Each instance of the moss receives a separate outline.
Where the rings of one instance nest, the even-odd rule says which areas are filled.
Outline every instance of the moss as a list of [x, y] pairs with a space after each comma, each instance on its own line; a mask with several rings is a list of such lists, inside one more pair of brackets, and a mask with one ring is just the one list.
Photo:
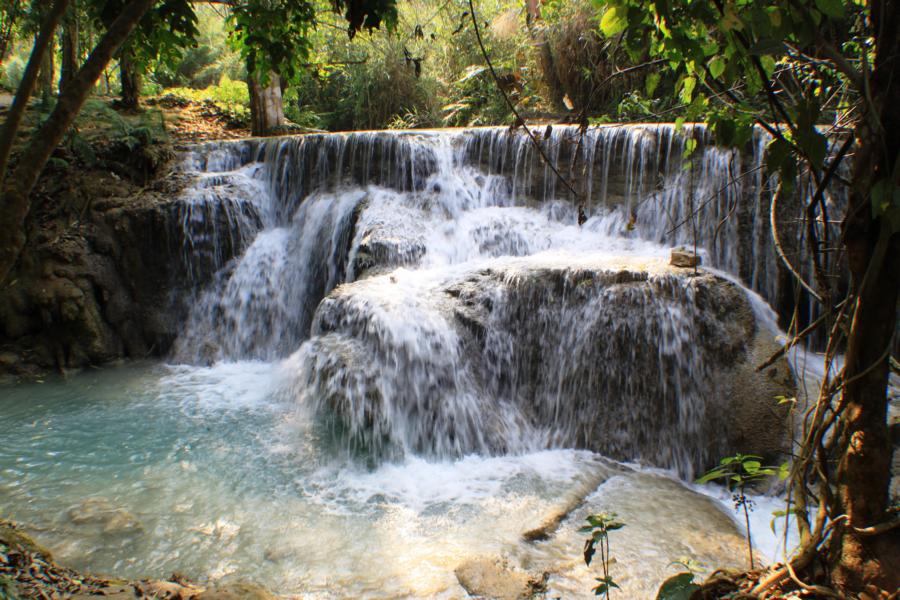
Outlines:
[[0, 543], [8, 548], [7, 549], [41, 556], [44, 559], [49, 562], [53, 560], [51, 552], [38, 543], [29, 535], [23, 531], [15, 524], [6, 520], [0, 519]]

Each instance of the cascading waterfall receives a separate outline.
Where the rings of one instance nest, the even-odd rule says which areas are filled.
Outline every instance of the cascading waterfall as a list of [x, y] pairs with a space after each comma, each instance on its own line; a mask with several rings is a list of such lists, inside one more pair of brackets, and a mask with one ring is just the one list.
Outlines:
[[[758, 296], [728, 279], [740, 280], [774, 305], [788, 290], [769, 242], [772, 177], [761, 169], [767, 138], [759, 132], [745, 151], [716, 149], [702, 126], [633, 125], [592, 128], [548, 127], [540, 137], [562, 173], [578, 188], [588, 219], [580, 226], [578, 206], [522, 133], [503, 128], [315, 135], [207, 144], [188, 152], [180, 176], [190, 181], [180, 196], [151, 213], [167, 234], [156, 246], [172, 260], [170, 292], [188, 314], [177, 322], [170, 364], [143, 363], [0, 392], [0, 502], [15, 520], [36, 526], [57, 557], [76, 568], [137, 578], [166, 576], [176, 570], [198, 581], [255, 579], [282, 593], [321, 598], [463, 598], [491, 596], [469, 588], [464, 572], [496, 567], [500, 555], [526, 579], [547, 581], [549, 597], [590, 598], [595, 573], [576, 560], [584, 541], [577, 528], [591, 511], [615, 510], [629, 526], [615, 541], [615, 577], [625, 598], [652, 598], [680, 557], [728, 567], [742, 564], [743, 541], [725, 506], [684, 482], [728, 452], [784, 449], [783, 420], [769, 399], [794, 393], [786, 364], [754, 371], [775, 350], [773, 313]], [[776, 215], [784, 246], [806, 275], [797, 205], [784, 202]], [[680, 269], [668, 265], [671, 246], [695, 244], [711, 269]], [[560, 526], [546, 542], [526, 543], [522, 534], [550, 521]], [[693, 163], [683, 157], [688, 138], [699, 140]], [[828, 190], [828, 203], [841, 205], [841, 190]]]
[[[590, 218], [579, 228], [571, 200], [525, 136], [506, 129], [406, 132], [368, 132], [260, 140], [198, 148], [186, 163], [186, 170], [213, 171], [200, 176], [197, 190], [209, 189], [208, 181], [234, 181], [222, 203], [236, 206], [232, 190], [259, 190], [252, 201], [261, 231], [196, 298], [187, 327], [174, 346], [177, 360], [197, 362], [287, 358], [288, 393], [341, 427], [349, 445], [378, 453], [444, 456], [517, 452], [544, 447], [588, 447], [622, 460], [641, 460], [690, 474], [723, 448], [718, 405], [709, 398], [722, 391], [710, 371], [731, 342], [716, 333], [718, 315], [697, 307], [698, 282], [664, 273], [668, 245], [695, 243], [712, 265], [741, 277], [770, 299], [779, 293], [774, 255], [757, 251], [768, 229], [765, 215], [769, 178], [761, 173], [766, 135], [758, 133], [749, 154], [710, 145], [700, 124], [677, 129], [674, 125], [603, 126], [582, 132], [572, 127], [548, 128], [543, 141], [560, 170], [580, 186]], [[684, 148], [689, 138], [702, 141], [696, 160], [686, 162]]]

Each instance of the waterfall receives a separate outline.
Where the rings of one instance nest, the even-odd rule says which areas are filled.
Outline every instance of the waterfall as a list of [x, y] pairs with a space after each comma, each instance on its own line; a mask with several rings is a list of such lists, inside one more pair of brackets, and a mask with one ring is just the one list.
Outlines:
[[[730, 446], [722, 427], [738, 363], [747, 360], [760, 330], [736, 286], [712, 275], [689, 277], [665, 267], [670, 246], [697, 246], [707, 264], [733, 275], [776, 307], [788, 295], [777, 258], [770, 248], [769, 211], [774, 178], [763, 170], [767, 134], [758, 130], [746, 150], [717, 148], [702, 125], [651, 124], [589, 128], [548, 127], [540, 141], [560, 172], [576, 187], [589, 219], [580, 227], [574, 199], [522, 133], [501, 128], [310, 135], [198, 146], [185, 158], [183, 170], [193, 180], [179, 202], [186, 262], [201, 248], [213, 255], [216, 273], [191, 292], [189, 317], [173, 348], [174, 360], [201, 363], [249, 359], [284, 362], [287, 395], [320, 414], [353, 450], [384, 456], [413, 453], [442, 457], [478, 453], [516, 452], [545, 447], [587, 447], [622, 460], [643, 460], [688, 474]], [[776, 215], [790, 251], [801, 256], [802, 234], [795, 204]], [[692, 160], [684, 152], [688, 139], [699, 141]], [[828, 190], [829, 203], [840, 203], [839, 190]], [[220, 237], [230, 252], [217, 251]]]
[[725, 385], [715, 374], [740, 352], [739, 345], [754, 329], [745, 318], [741, 325], [723, 323], [710, 307], [731, 311], [731, 318], [740, 322], [741, 295], [727, 286], [663, 273], [660, 261], [634, 265], [654, 272], [607, 266], [596, 256], [575, 269], [564, 265], [580, 261], [578, 257], [507, 259], [474, 269], [399, 271], [341, 287], [320, 304], [311, 338], [284, 366], [296, 377], [289, 394], [333, 417], [338, 427], [346, 427], [349, 446], [389, 455], [409, 452], [439, 457], [528, 451], [544, 447], [589, 447], [612, 457], [668, 466], [688, 475], [723, 448], [717, 430], [723, 427], [728, 403], [715, 396]]

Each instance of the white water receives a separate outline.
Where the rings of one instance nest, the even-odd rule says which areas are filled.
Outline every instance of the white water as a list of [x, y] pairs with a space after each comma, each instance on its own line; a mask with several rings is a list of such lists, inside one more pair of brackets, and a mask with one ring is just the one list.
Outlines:
[[[188, 299], [192, 311], [173, 351], [173, 365], [136, 367], [0, 391], [0, 505], [46, 540], [62, 560], [79, 567], [131, 576], [165, 576], [176, 569], [198, 578], [254, 579], [299, 597], [466, 597], [453, 571], [468, 560], [505, 556], [512, 566], [537, 576], [549, 571], [551, 596], [589, 597], [595, 571], [583, 565], [578, 527], [589, 512], [616, 511], [628, 525], [613, 536], [614, 575], [628, 598], [650, 598], [681, 557], [716, 566], [741, 564], [743, 547], [731, 508], [684, 485], [673, 474], [612, 462], [600, 454], [571, 449], [599, 439], [606, 455], [690, 473], [708, 460], [715, 416], [708, 405], [707, 359], [694, 348], [699, 313], [690, 281], [666, 273], [669, 244], [693, 241], [684, 227], [671, 231], [698, 197], [709, 196], [701, 221], [718, 225], [698, 233], [698, 245], [708, 262], [747, 280], [771, 299], [771, 257], [749, 264], [743, 224], [723, 219], [753, 191], [738, 154], [707, 147], [697, 168], [686, 173], [680, 158], [684, 140], [668, 126], [593, 129], [580, 147], [567, 149], [572, 130], [554, 129], [554, 152], [584, 181], [590, 219], [579, 228], [574, 209], [522, 139], [503, 130], [323, 136], [208, 146], [190, 156], [185, 167], [203, 172], [184, 200], [183, 238], [189, 265], [200, 247], [211, 256], [217, 275]], [[587, 492], [588, 497], [547, 543], [527, 544], [520, 537]], [[100, 516], [72, 520], [82, 499], [102, 499]], [[764, 328], [775, 323], [770, 310], [758, 298], [751, 302]], [[134, 517], [127, 532], [108, 525], [120, 510]], [[645, 281], [640, 288], [620, 287], [622, 274]], [[724, 183], [740, 178], [745, 184], [718, 192]], [[768, 555], [769, 538], [757, 536]]]
[[[568, 597], [589, 597], [592, 573], [580, 562], [581, 537], [575, 532], [587, 511], [616, 510], [629, 525], [612, 540], [619, 567], [613, 572], [631, 598], [650, 598], [671, 561], [689, 555], [708, 565], [737, 564], [741, 559], [741, 543], [729, 516], [670, 476], [631, 470], [584, 451], [548, 450], [496, 457], [467, 456], [455, 461], [429, 461], [413, 456], [367, 468], [365, 457], [349, 462], [332, 448], [336, 441], [303, 407], [281, 401], [273, 392], [284, 375], [284, 364], [237, 362], [205, 367], [139, 365], [5, 390], [0, 403], [0, 498], [4, 516], [23, 522], [64, 564], [97, 572], [134, 577], [165, 577], [176, 570], [198, 579], [251, 579], [303, 598], [466, 597], [453, 572], [461, 564], [476, 557], [508, 556], [511, 564], [538, 575], [552, 570], [551, 587]], [[521, 535], [546, 520], [588, 485], [613, 474], [550, 542], [535, 545], [522, 542]], [[94, 501], [100, 508], [91, 519], [76, 522], [70, 513]], [[127, 526], [108, 525], [114, 515], [128, 515]]]

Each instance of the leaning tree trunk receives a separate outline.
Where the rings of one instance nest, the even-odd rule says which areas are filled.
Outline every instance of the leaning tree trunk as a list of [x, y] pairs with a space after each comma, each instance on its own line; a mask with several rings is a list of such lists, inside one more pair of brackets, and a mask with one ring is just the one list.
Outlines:
[[134, 52], [127, 50], [122, 53], [119, 66], [120, 68], [121, 96], [120, 103], [123, 108], [135, 110], [139, 108], [140, 104], [140, 95], [142, 83], [142, 71], [139, 64], [135, 61]]
[[55, 149], [76, 117], [85, 101], [114, 54], [126, 40], [143, 16], [156, 0], [131, 0], [120, 12], [75, 77], [60, 96], [52, 113], [32, 138], [22, 155], [15, 170], [5, 183], [0, 201], [0, 282], [4, 281], [11, 271], [26, 241], [24, 226], [30, 207], [29, 196], [41, 172]]
[[892, 519], [888, 513], [892, 450], [887, 424], [887, 384], [891, 343], [896, 324], [898, 292], [900, 288], [900, 232], [892, 232], [889, 219], [872, 217], [871, 190], [876, 182], [887, 179], [900, 186], [895, 166], [900, 155], [900, 111], [895, 107], [900, 106], [900, 7], [889, 1], [875, 1], [871, 13], [877, 54], [871, 79], [871, 91], [866, 118], [861, 120], [856, 133], [857, 150], [854, 160], [849, 206], [841, 229], [851, 275], [851, 286], [858, 299], [848, 340], [845, 361], [841, 447], [844, 451], [837, 470], [837, 510], [832, 519], [847, 515], [836, 525], [832, 575], [836, 587], [851, 593], [859, 593], [871, 584], [894, 593], [900, 586], [900, 535], [896, 527], [884, 528]]
[[53, 97], [53, 88], [55, 69], [55, 62], [54, 58], [55, 50], [55, 45], [52, 37], [48, 50], [44, 54], [39, 78], [40, 98], [42, 106], [46, 108], [51, 105]]
[[74, 77], [78, 68], [78, 48], [79, 26], [77, 15], [77, 11], [72, 10], [67, 16], [63, 24], [61, 50], [61, 58], [59, 88], [61, 93], [64, 88]]
[[[6, 169], [13, 142], [18, 131], [20, 124], [28, 103], [33, 93], [43, 59], [51, 43], [57, 27], [67, 7], [69, 0], [56, 0], [43, 21], [17, 91], [0, 134], [0, 186], [6, 177]], [[0, 282], [5, 277], [0, 265]]]
[[256, 77], [252, 75], [249, 78], [249, 86], [251, 117], [251, 128], [253, 136], [267, 136], [277, 132], [278, 128], [285, 125], [286, 121], [283, 110], [283, 102], [281, 89], [280, 78], [276, 73], [270, 72], [268, 76], [268, 81], [264, 84]]

